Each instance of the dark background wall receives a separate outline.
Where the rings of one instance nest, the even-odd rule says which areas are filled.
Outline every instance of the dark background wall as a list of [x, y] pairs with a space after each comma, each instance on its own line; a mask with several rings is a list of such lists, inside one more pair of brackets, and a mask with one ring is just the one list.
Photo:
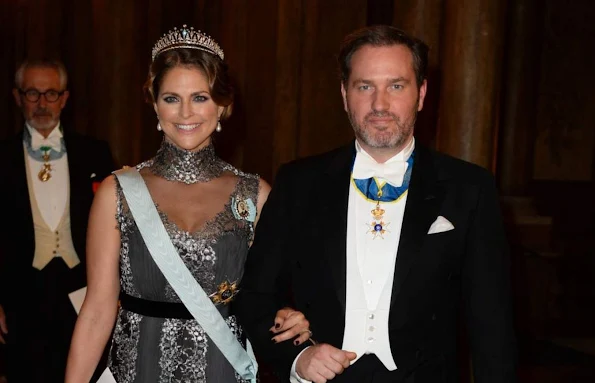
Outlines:
[[56, 55], [66, 61], [71, 97], [62, 117], [65, 127], [109, 141], [119, 165], [132, 165], [152, 156], [160, 141], [153, 109], [143, 101], [142, 88], [150, 61], [150, 48], [163, 33], [185, 23], [212, 35], [223, 48], [237, 87], [235, 112], [215, 140], [220, 155], [245, 171], [256, 172], [271, 182], [279, 165], [297, 157], [319, 153], [350, 141], [352, 133], [341, 103], [335, 57], [342, 37], [357, 27], [378, 23], [393, 24], [421, 37], [430, 45], [429, 95], [416, 127], [419, 142], [491, 169], [497, 177], [511, 240], [517, 316], [524, 365], [532, 367], [523, 374], [525, 381], [582, 381], [584, 356], [595, 355], [595, 244], [595, 71], [595, 22], [595, 2], [558, 0], [216, 0], [85, 0], [0, 0], [0, 138], [11, 136], [23, 127], [22, 118], [12, 99], [14, 69], [24, 57]]
[[10, 93], [15, 68], [24, 57], [58, 55], [65, 61], [70, 75], [69, 85], [71, 97], [62, 117], [68, 127], [109, 141], [120, 164], [130, 165], [150, 157], [159, 145], [160, 137], [155, 128], [156, 120], [152, 108], [143, 101], [142, 88], [150, 61], [150, 48], [162, 34], [185, 23], [207, 32], [219, 41], [236, 82], [238, 95], [232, 119], [226, 123], [217, 143], [222, 156], [246, 170], [257, 172], [270, 181], [280, 164], [291, 159], [328, 150], [351, 139], [351, 130], [342, 108], [335, 59], [339, 44], [344, 35], [356, 28], [375, 23], [393, 23], [407, 28], [418, 34], [432, 46], [431, 57], [430, 102], [418, 129], [421, 140], [431, 144], [435, 133], [439, 92], [440, 33], [445, 5], [439, 0], [426, 1], [310, 0], [181, 0], [174, 2], [160, 0], [138, 1], [100, 0], [90, 1], [64, 0], [1, 0], [0, 5], [0, 49], [3, 58], [0, 64], [0, 111], [5, 118], [0, 131], [0, 137], [6, 137], [21, 129], [22, 120]]

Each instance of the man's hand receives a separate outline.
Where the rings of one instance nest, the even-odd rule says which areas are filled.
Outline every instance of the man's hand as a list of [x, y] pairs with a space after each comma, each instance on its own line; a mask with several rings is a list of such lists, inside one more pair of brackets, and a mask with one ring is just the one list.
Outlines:
[[356, 354], [352, 352], [338, 349], [328, 344], [320, 344], [307, 348], [299, 357], [296, 364], [296, 373], [303, 379], [311, 381], [315, 383], [325, 383], [343, 372], [345, 368], [349, 367], [351, 361], [356, 358]]
[[6, 316], [3, 308], [1, 304], [0, 306], [0, 343], [5, 344], [5, 338], [4, 340], [3, 334], [7, 334], [8, 332], [6, 321]]

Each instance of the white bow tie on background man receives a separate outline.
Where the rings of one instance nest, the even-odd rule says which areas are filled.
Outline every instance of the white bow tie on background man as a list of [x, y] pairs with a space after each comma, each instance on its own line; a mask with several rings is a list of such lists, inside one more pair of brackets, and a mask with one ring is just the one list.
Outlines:
[[60, 152], [62, 148], [61, 140], [61, 136], [56, 134], [55, 136], [51, 134], [48, 138], [44, 138], [39, 134], [33, 134], [31, 138], [31, 148], [35, 151], [39, 150], [42, 146], [51, 147], [55, 152]]
[[404, 176], [408, 166], [407, 162], [393, 158], [385, 163], [379, 163], [369, 156], [361, 152], [357, 153], [353, 168], [352, 174], [354, 179], [366, 179], [374, 177], [381, 181], [383, 180], [393, 186], [398, 187], [402, 185]]

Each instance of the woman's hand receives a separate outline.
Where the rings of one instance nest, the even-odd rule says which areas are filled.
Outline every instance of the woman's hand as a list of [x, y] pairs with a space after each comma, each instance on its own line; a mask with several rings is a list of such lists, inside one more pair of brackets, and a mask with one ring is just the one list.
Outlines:
[[274, 325], [268, 330], [276, 334], [272, 339], [275, 343], [277, 343], [297, 337], [293, 342], [296, 346], [301, 344], [311, 338], [312, 333], [309, 329], [309, 321], [305, 318], [304, 314], [289, 307], [285, 307], [277, 312], [275, 318]]

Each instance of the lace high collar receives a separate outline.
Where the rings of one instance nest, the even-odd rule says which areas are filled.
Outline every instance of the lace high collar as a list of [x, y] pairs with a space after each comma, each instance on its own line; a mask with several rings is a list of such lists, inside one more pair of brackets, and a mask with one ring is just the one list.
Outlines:
[[150, 166], [150, 170], [156, 175], [165, 178], [166, 180], [182, 182], [186, 184], [193, 184], [199, 182], [207, 182], [221, 175], [225, 169], [226, 163], [216, 156], [213, 145], [211, 144], [197, 151], [189, 151], [181, 149], [173, 144], [164, 139], [159, 149]]

